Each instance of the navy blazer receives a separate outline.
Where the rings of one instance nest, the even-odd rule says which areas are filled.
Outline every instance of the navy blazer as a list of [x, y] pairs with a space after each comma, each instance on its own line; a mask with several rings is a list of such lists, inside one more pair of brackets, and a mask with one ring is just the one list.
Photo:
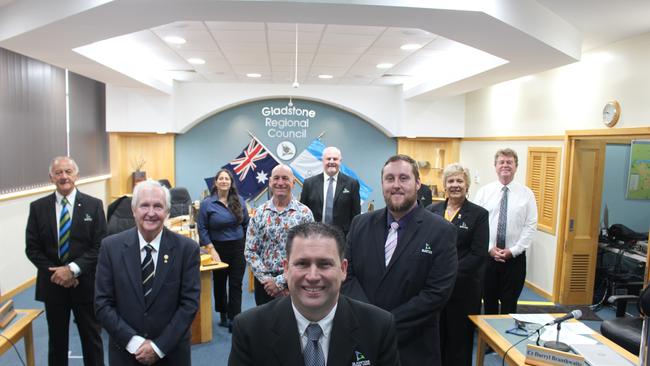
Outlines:
[[[467, 200], [465, 200], [459, 211], [451, 221], [457, 228], [458, 233], [457, 242], [458, 266], [458, 275], [456, 280], [455, 289], [452, 294], [452, 298], [456, 299], [469, 298], [480, 298], [485, 267], [488, 255], [489, 230], [488, 211], [481, 207]], [[427, 209], [443, 218], [447, 205], [447, 200], [428, 206]]]
[[453, 287], [457, 271], [456, 236], [456, 227], [418, 205], [414, 210], [404, 232], [398, 234], [398, 244], [387, 268], [385, 264], [384, 249], [387, 232], [387, 208], [358, 215], [353, 221], [347, 240], [348, 277], [344, 289], [345, 293], [389, 311], [394, 315], [397, 326], [399, 354], [402, 365], [440, 365], [440, 345], [438, 324], [439, 314], [449, 298]]
[[74, 262], [81, 268], [81, 275], [77, 278], [80, 284], [76, 287], [67, 289], [50, 281], [52, 273], [47, 268], [65, 265], [60, 259], [58, 253], [58, 235], [56, 211], [56, 199], [55, 192], [31, 203], [26, 230], [26, 254], [28, 258], [37, 268], [37, 278], [35, 292], [35, 300], [53, 303], [81, 302], [92, 303], [94, 294], [95, 271], [100, 244], [106, 233], [106, 223], [102, 201], [77, 190], [70, 232], [70, 238], [68, 262]]
[[[297, 324], [290, 297], [282, 297], [261, 306], [256, 307], [238, 315], [234, 321], [232, 343], [228, 366], [295, 366], [304, 365], [302, 346], [299, 336]], [[364, 359], [371, 366], [399, 366], [395, 326], [391, 314], [378, 308], [340, 295], [334, 317], [329, 346], [327, 365], [332, 366], [363, 364]]]
[[169, 365], [179, 366], [191, 364], [190, 345], [190, 327], [199, 306], [200, 289], [199, 248], [197, 243], [164, 228], [155, 269], [155, 276], [149, 305], [145, 304], [141, 278], [141, 259], [137, 227], [108, 237], [103, 240], [97, 266], [95, 308], [97, 318], [109, 334], [109, 363], [113, 365], [139, 365], [134, 356], [126, 350], [126, 346], [134, 335], [139, 335], [147, 339], [151, 339], [166, 356], [155, 365]]
[[[359, 184], [357, 180], [344, 174], [339, 172], [334, 195], [333, 210], [333, 224], [346, 233], [349, 231], [351, 220], [360, 213], [360, 203]], [[324, 190], [324, 173], [305, 179], [299, 201], [309, 207], [314, 216], [314, 220], [321, 223], [323, 219], [322, 214], [324, 202], [323, 192]]]

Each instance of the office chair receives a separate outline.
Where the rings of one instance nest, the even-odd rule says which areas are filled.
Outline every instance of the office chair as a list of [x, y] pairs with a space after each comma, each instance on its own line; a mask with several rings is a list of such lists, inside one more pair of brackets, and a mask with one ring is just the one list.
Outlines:
[[642, 307], [647, 305], [642, 305], [638, 302], [645, 303], [649, 303], [650, 293], [647, 286], [639, 295], [615, 295], [609, 297], [608, 302], [616, 306], [616, 318], [603, 321], [600, 328], [601, 334], [635, 355], [639, 354], [642, 337], [642, 332], [644, 316], [626, 316], [627, 303], [635, 302], [639, 308], [640, 314], [644, 314]]
[[107, 209], [107, 231], [108, 235], [118, 233], [136, 226], [136, 225], [131, 206], [132, 198], [127, 196], [122, 196], [109, 205]]
[[183, 215], [189, 215], [189, 206], [192, 202], [190, 195], [187, 189], [183, 187], [175, 187], [170, 190], [171, 199], [170, 218], [171, 218]]

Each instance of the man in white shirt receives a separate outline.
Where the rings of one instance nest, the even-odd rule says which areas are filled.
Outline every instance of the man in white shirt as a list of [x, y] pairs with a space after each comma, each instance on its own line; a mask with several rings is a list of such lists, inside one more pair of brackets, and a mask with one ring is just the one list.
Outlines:
[[242, 313], [234, 319], [232, 345], [228, 365], [299, 365], [314, 366], [337, 365], [399, 365], [395, 325], [391, 314], [374, 306], [356, 301], [339, 294], [341, 285], [346, 276], [347, 263], [344, 257], [344, 235], [337, 229], [327, 224], [310, 222], [292, 227], [289, 232], [286, 246], [287, 258], [282, 262], [290, 296], [280, 298]]
[[514, 150], [508, 148], [496, 151], [494, 162], [498, 180], [483, 187], [477, 192], [474, 202], [484, 207], [489, 213], [490, 236], [489, 245], [489, 259], [485, 275], [483, 301], [486, 314], [502, 314], [515, 313], [519, 296], [523, 288], [526, 275], [526, 250], [530, 247], [537, 225], [537, 207], [533, 192], [528, 187], [513, 181], [518, 167], [518, 156]]

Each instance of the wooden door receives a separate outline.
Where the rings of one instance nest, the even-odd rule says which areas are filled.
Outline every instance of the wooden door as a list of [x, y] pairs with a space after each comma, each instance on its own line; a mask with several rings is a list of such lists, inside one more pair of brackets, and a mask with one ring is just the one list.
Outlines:
[[565, 219], [563, 232], [564, 240], [562, 261], [563, 260], [559, 303], [564, 304], [588, 304], [592, 302], [597, 256], [599, 228], [599, 219], [601, 206], [605, 153], [605, 142], [596, 140], [571, 140], [570, 147], [569, 186]]

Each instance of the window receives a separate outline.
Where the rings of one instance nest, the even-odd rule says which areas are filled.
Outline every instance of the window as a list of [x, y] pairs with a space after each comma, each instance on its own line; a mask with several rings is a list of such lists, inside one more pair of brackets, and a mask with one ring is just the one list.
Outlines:
[[526, 184], [534, 193], [536, 200], [538, 212], [538, 229], [553, 235], [555, 234], [557, 217], [556, 215], [559, 192], [560, 156], [561, 148], [557, 147], [530, 147], [528, 150], [528, 163]]

